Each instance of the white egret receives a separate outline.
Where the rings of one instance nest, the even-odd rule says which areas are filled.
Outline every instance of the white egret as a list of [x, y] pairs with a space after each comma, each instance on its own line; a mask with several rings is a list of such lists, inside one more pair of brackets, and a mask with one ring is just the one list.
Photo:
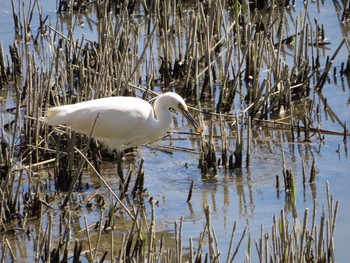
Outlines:
[[73, 130], [84, 134], [89, 135], [92, 129], [97, 116], [99, 115], [93, 130], [92, 137], [104, 142], [110, 147], [119, 151], [133, 147], [154, 142], [161, 138], [170, 128], [172, 124], [172, 111], [181, 112], [192, 124], [196, 130], [200, 131], [199, 124], [190, 113], [186, 104], [182, 97], [175, 93], [171, 92], [167, 92], [157, 97], [154, 102], [154, 107], [144, 100], [134, 97], [110, 97], [92, 100], [74, 104], [50, 108], [47, 113], [46, 122], [50, 125], [57, 125], [64, 124], [70, 126]]

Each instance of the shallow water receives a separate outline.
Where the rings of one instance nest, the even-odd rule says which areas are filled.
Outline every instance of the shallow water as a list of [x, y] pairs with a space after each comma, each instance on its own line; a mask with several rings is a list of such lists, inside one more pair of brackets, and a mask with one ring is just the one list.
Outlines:
[[[171, 157], [160, 153], [151, 155], [143, 150], [142, 155], [146, 160], [144, 167], [146, 175], [146, 187], [152, 196], [156, 196], [160, 200], [160, 204], [156, 211], [158, 221], [170, 223], [184, 216], [184, 241], [190, 237], [197, 237], [205, 222], [203, 207], [209, 204], [212, 210], [212, 223], [219, 241], [223, 259], [228, 246], [234, 221], [238, 221], [238, 238], [246, 225], [253, 240], [260, 236], [261, 225], [271, 233], [272, 219], [273, 215], [279, 216], [281, 209], [286, 208], [289, 220], [293, 222], [292, 212], [286, 203], [284, 191], [278, 193], [275, 187], [276, 175], [279, 175], [281, 181], [281, 161], [280, 148], [276, 147], [273, 152], [265, 151], [261, 149], [253, 149], [251, 168], [247, 169], [243, 168], [240, 172], [227, 172], [220, 170], [217, 182], [203, 182], [198, 172], [196, 159], [183, 153], [176, 153]], [[297, 186], [297, 202], [298, 218], [302, 221], [305, 208], [312, 210], [314, 199], [320, 215], [323, 206], [327, 204], [326, 191], [326, 181], [330, 182], [331, 190], [335, 199], [340, 199], [340, 210], [338, 215], [335, 238], [336, 258], [338, 262], [346, 262], [347, 256], [345, 243], [350, 233], [347, 219], [349, 215], [349, 210], [347, 204], [350, 200], [347, 190], [350, 186], [348, 166], [350, 162], [343, 152], [340, 157], [334, 152], [342, 141], [334, 138], [319, 150], [318, 145], [302, 146], [295, 146], [295, 154], [289, 151], [289, 144], [284, 147], [286, 151], [287, 167], [294, 169]], [[298, 151], [314, 155], [317, 161], [317, 174], [314, 189], [307, 183], [304, 188], [302, 183], [301, 160]], [[195, 188], [190, 207], [186, 202], [187, 194], [192, 180], [195, 180]], [[159, 167], [158, 163], [163, 162], [167, 158], [167, 168]], [[309, 174], [311, 164], [309, 156], [309, 161], [305, 158], [306, 166]], [[240, 262], [244, 259], [244, 245], [240, 255]], [[187, 161], [190, 165], [186, 170], [184, 166]], [[187, 158], [193, 159], [190, 163]], [[254, 251], [252, 255], [254, 260]]]
[[[218, 170], [217, 180], [203, 182], [198, 164], [199, 154], [177, 151], [169, 154], [142, 146], [132, 158], [128, 157], [126, 161], [138, 165], [141, 155], [145, 160], [143, 167], [145, 174], [145, 186], [150, 196], [159, 201], [155, 209], [157, 226], [157, 231], [168, 233], [174, 231], [174, 222], [183, 217], [183, 246], [188, 247], [189, 238], [198, 239], [205, 223], [204, 207], [210, 205], [213, 225], [223, 260], [226, 256], [234, 221], [237, 221], [236, 243], [246, 226], [252, 240], [257, 240], [260, 236], [261, 225], [270, 233], [274, 215], [279, 216], [281, 209], [285, 209], [290, 221], [294, 221], [290, 205], [286, 202], [282, 182], [281, 148], [285, 150], [287, 168], [292, 168], [295, 174], [297, 189], [297, 218], [302, 221], [305, 208], [309, 208], [311, 212], [315, 201], [320, 216], [323, 207], [327, 205], [326, 183], [329, 182], [334, 199], [339, 199], [340, 203], [335, 232], [335, 258], [337, 262], [348, 262], [348, 238], [350, 234], [349, 218], [350, 214], [350, 196], [348, 192], [350, 188], [350, 178], [348, 145], [344, 145], [343, 136], [325, 135], [325, 141], [320, 144], [314, 136], [310, 144], [289, 143], [290, 132], [260, 129], [256, 129], [252, 143], [250, 167], [231, 171], [222, 168]], [[327, 99], [329, 106], [343, 122], [350, 123], [350, 88], [347, 78], [330, 77], [323, 89], [323, 94]], [[327, 1], [322, 5], [311, 4], [310, 13], [325, 25], [326, 34], [332, 43], [325, 48], [325, 55], [333, 54], [343, 37], [335, 11], [333, 3]], [[11, 5], [10, 0], [0, 4], [0, 25], [0, 38], [5, 49], [12, 43], [14, 35], [13, 30]], [[157, 144], [182, 146], [198, 150], [198, 142], [194, 140], [178, 140], [188, 136], [173, 134], [173, 140], [167, 138]], [[309, 176], [313, 158], [316, 159], [317, 172], [315, 185], [303, 185], [301, 164], [304, 160], [307, 176]], [[75, 34], [78, 38], [83, 33], [91, 40], [96, 40], [94, 33], [95, 28], [89, 18], [82, 16], [85, 27], [77, 27]], [[343, 132], [342, 127], [323, 110], [321, 110], [322, 129]], [[113, 165], [101, 167], [103, 173], [113, 186], [117, 187]], [[342, 62], [346, 63], [348, 51], [344, 46], [332, 65], [339, 70]], [[21, 247], [26, 243], [28, 251], [32, 251], [31, 242], [12, 235], [11, 242], [16, 247]], [[49, 15], [52, 22], [56, 20], [55, 7], [42, 3], [44, 15]], [[1, 102], [1, 111], [14, 104], [7, 92], [3, 92], [1, 96], [7, 98]], [[86, 178], [91, 188], [84, 195], [92, 194], [99, 185], [87, 173]], [[99, 219], [98, 209], [94, 209], [87, 214], [89, 224]], [[248, 247], [244, 241], [238, 256], [238, 261], [243, 262]], [[192, 180], [195, 184], [191, 203], [186, 202]], [[276, 175], [279, 175], [281, 184], [280, 191], [276, 191]], [[83, 218], [78, 218], [77, 229], [84, 229]], [[258, 258], [254, 247], [251, 253], [252, 263]], [[296, 17], [303, 6], [297, 6], [295, 12], [289, 11]], [[37, 27], [37, 17], [33, 16], [32, 30]], [[179, 118], [179, 126], [188, 124]], [[107, 190], [101, 187], [99, 191], [103, 194]], [[326, 58], [320, 54], [323, 65]], [[232, 152], [234, 142], [230, 142]], [[151, 211], [148, 203], [147, 211]], [[22, 254], [22, 259], [28, 256]], [[292, 53], [292, 49], [286, 51]], [[316, 94], [315, 99], [319, 100]]]

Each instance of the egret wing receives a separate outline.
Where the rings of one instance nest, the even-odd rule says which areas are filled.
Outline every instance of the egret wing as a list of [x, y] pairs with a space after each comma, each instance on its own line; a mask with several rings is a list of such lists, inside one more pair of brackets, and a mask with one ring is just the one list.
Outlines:
[[68, 125], [74, 130], [88, 135], [91, 131], [94, 123], [98, 115], [99, 115], [93, 130], [93, 137], [100, 140], [105, 141], [113, 147], [117, 148], [130, 143], [135, 135], [140, 133], [145, 126], [151, 116], [153, 116], [153, 110], [150, 104], [143, 100], [132, 97], [112, 97], [108, 98], [98, 99], [71, 105], [67, 105], [53, 108], [48, 111], [47, 120], [50, 125], [64, 124]]

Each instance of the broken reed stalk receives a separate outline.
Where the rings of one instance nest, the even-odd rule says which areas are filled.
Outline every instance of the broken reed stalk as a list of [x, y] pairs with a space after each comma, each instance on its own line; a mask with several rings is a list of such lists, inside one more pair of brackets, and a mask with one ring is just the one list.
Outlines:
[[[238, 168], [238, 169], [242, 168], [243, 158], [243, 137], [244, 117], [242, 113], [241, 117], [241, 121], [239, 121], [239, 117], [237, 112], [235, 116], [236, 128], [237, 138], [236, 143], [236, 147], [234, 153], [235, 160], [234, 164], [234, 168]], [[241, 126], [240, 124], [241, 122]]]
[[347, 141], [347, 135], [348, 131], [347, 126], [347, 122], [345, 122], [344, 125], [344, 133], [343, 140], [345, 144]]
[[[217, 173], [217, 163], [215, 150], [213, 140], [214, 127], [213, 120], [212, 118], [211, 124], [209, 128], [209, 133], [208, 140], [202, 131], [201, 135], [200, 146], [200, 151], [199, 166], [201, 170], [201, 174], [203, 179], [211, 179], [216, 177]], [[202, 117], [201, 115], [199, 119], [201, 127], [205, 127], [203, 121]]]
[[180, 220], [180, 224], [179, 227], [176, 220], [175, 223], [175, 244], [176, 242], [175, 249], [175, 258], [177, 263], [182, 263], [182, 249], [183, 251], [182, 244], [182, 239], [183, 221], [183, 216], [181, 216]]
[[7, 67], [6, 67], [4, 51], [2, 41], [0, 41], [0, 89], [2, 89], [6, 84], [7, 86], [9, 77], [7, 73]]
[[210, 206], [207, 206], [205, 209], [206, 221], [207, 225], [206, 225], [208, 232], [208, 239], [209, 253], [209, 257], [211, 263], [214, 257], [213, 239], [212, 234], [211, 215]]
[[195, 254], [194, 255], [193, 242], [193, 238], [191, 237], [190, 236], [189, 241], [190, 252], [189, 259], [189, 263], [193, 263], [194, 261], [193, 257]]
[[[222, 116], [220, 113], [219, 118], [220, 132], [221, 136], [221, 140], [222, 144], [221, 149], [222, 156], [221, 157], [221, 166], [225, 168], [226, 170], [227, 166], [228, 158], [228, 153], [227, 136], [226, 125], [226, 121], [223, 121]], [[219, 166], [220, 166], [219, 162], [218, 165]]]
[[192, 181], [191, 184], [188, 195], [187, 201], [185, 202], [190, 202], [192, 197], [193, 189], [194, 189], [195, 181]]
[[230, 258], [231, 253], [234, 240], [235, 230], [236, 232], [237, 223], [238, 222], [234, 221], [233, 228], [232, 230], [230, 242], [227, 255], [227, 259], [226, 262], [228, 263]]
[[282, 172], [284, 180], [284, 184], [285, 186], [287, 185], [286, 180], [286, 168], [285, 155], [284, 150], [282, 147], [281, 149], [282, 165]]
[[251, 140], [251, 123], [252, 121], [250, 116], [248, 116], [247, 123], [248, 121], [247, 134], [247, 144], [246, 161], [246, 167], [249, 167], [250, 165], [250, 156]]
[[84, 216], [84, 221], [85, 225], [86, 235], [88, 241], [89, 249], [88, 253], [86, 253], [87, 255], [88, 260], [92, 262], [93, 258], [93, 254], [94, 254], [91, 241], [88, 225], [86, 216]]
[[315, 183], [316, 173], [316, 160], [317, 159], [313, 158], [312, 165], [310, 173], [310, 177], [309, 181], [310, 185], [311, 183]]
[[151, 202], [151, 221], [149, 229], [149, 236], [148, 255], [148, 262], [152, 262], [156, 254], [156, 244], [155, 246], [156, 240], [156, 228], [155, 215], [155, 211], [154, 202]]
[[326, 76], [327, 78], [330, 69], [333, 64], [334, 60], [338, 54], [341, 48], [345, 42], [346, 40], [344, 37], [336, 50], [329, 61], [328, 62], [321, 76], [315, 86], [315, 90], [320, 91], [322, 90], [324, 85], [326, 81]]
[[[97, 254], [99, 250], [100, 243], [102, 235], [102, 224], [101, 224], [103, 217], [103, 212], [101, 209], [100, 213], [100, 217], [98, 225], [98, 234], [95, 246], [94, 245], [93, 257], [92, 257], [94, 262], [98, 261], [97, 260]], [[106, 250], [105, 253], [104, 258], [107, 252]]]

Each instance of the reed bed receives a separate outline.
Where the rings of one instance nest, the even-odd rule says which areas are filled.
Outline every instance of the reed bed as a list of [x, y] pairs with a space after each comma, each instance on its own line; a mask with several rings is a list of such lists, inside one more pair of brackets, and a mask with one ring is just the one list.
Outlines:
[[[148, 100], [163, 91], [174, 90], [185, 98], [190, 105], [195, 106], [200, 123], [207, 128], [205, 133], [187, 132], [199, 150], [199, 166], [203, 180], [216, 180], [219, 169], [235, 171], [251, 165], [251, 149], [254, 145], [258, 128], [288, 131], [288, 142], [308, 143], [315, 138], [322, 140], [324, 134], [342, 136], [345, 142], [349, 135], [346, 122], [341, 121], [321, 93], [332, 67], [332, 63], [343, 46], [350, 47], [346, 37], [340, 42], [338, 48], [327, 61], [321, 61], [319, 53], [327, 43], [325, 27], [309, 18], [308, 7], [309, 3], [305, 2], [302, 18], [290, 18], [289, 3], [257, 1], [255, 6], [242, 1], [207, 1], [192, 2], [167, 0], [147, 1], [124, 1], [118, 4], [111, 1], [58, 1], [57, 10], [58, 21], [65, 22], [54, 25], [43, 15], [39, 1], [12, 1], [13, 20], [16, 35], [7, 55], [0, 41], [0, 89], [6, 87], [13, 90], [15, 105], [6, 111], [12, 117], [1, 119], [0, 190], [1, 202], [0, 231], [25, 234], [35, 238], [33, 261], [78, 262], [83, 255], [90, 262], [105, 261], [132, 262], [219, 262], [222, 257], [211, 221], [210, 206], [205, 208], [206, 223], [196, 245], [192, 238], [187, 246], [182, 239], [182, 217], [175, 225], [175, 250], [164, 247], [163, 237], [158, 237], [154, 204], [151, 199], [151, 219], [146, 218], [145, 203], [147, 199], [141, 160], [138, 169], [126, 168], [118, 162], [119, 189], [115, 192], [101, 175], [99, 168], [102, 161], [114, 161], [121, 160], [115, 154], [86, 136], [74, 133], [66, 127], [51, 128], [42, 122], [41, 118], [49, 107], [109, 96], [138, 96]], [[305, 210], [303, 228], [299, 230], [295, 221], [292, 230], [282, 211], [280, 220], [274, 217], [271, 233], [261, 230], [261, 236], [255, 245], [260, 262], [286, 261], [291, 262], [334, 262], [333, 239], [338, 202], [334, 203], [328, 187], [328, 222], [323, 210], [320, 224], [316, 225], [316, 207], [313, 211], [312, 227], [308, 229], [309, 209]], [[82, 179], [83, 169], [90, 169], [106, 187], [111, 199], [96, 195], [94, 201], [101, 209], [101, 217], [94, 226], [90, 226], [84, 217], [85, 230], [77, 234], [73, 247], [70, 234], [74, 215], [82, 207], [89, 207], [75, 193], [89, 189]], [[96, 17], [96, 40], [75, 34], [76, 27], [82, 26], [79, 20], [80, 15]], [[323, 106], [339, 126], [339, 132], [320, 129], [319, 109]], [[237, 226], [235, 222], [226, 262], [233, 262], [246, 237], [245, 229], [238, 242], [234, 242]], [[131, 223], [124, 231], [119, 246], [115, 246], [117, 217], [127, 217]], [[9, 241], [6, 237], [2, 243], [2, 261], [15, 260], [16, 256]], [[293, 171], [284, 167], [283, 174], [286, 192], [294, 193]], [[341, 20], [348, 19], [349, 7], [335, 2]], [[292, 65], [284, 62], [285, 48], [293, 43]], [[35, 32], [31, 26], [35, 11], [39, 13], [39, 27]], [[249, 236], [246, 261], [250, 261], [252, 241]], [[315, 159], [310, 174], [310, 184], [315, 182]], [[53, 209], [61, 210], [59, 222], [54, 222]], [[110, 246], [101, 250], [101, 240], [107, 236]], [[27, 227], [28, 221], [38, 222], [38, 227], [34, 230]], [[39, 167], [47, 167], [48, 178], [40, 172]], [[58, 237], [53, 234], [56, 223], [60, 226]], [[184, 245], [191, 249], [188, 255], [183, 250]], [[341, 68], [341, 75], [347, 74], [348, 69]], [[192, 184], [187, 201], [191, 202]], [[277, 178], [276, 187], [281, 187]]]

